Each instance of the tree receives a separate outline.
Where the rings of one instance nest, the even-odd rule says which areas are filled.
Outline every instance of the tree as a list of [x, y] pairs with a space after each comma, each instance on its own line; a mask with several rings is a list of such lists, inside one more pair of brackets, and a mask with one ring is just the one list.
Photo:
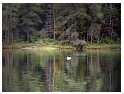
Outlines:
[[26, 42], [31, 42], [31, 38], [34, 33], [39, 30], [39, 25], [41, 25], [42, 21], [40, 16], [40, 12], [42, 12], [41, 7], [41, 5], [39, 4], [34, 4], [26, 3], [28, 4], [23, 4], [21, 5], [19, 10], [21, 11], [20, 15], [20, 19], [19, 26], [21, 36], [25, 39], [24, 40], [28, 41]]
[[56, 25], [56, 30], [60, 32], [60, 38], [63, 39], [67, 39], [72, 40], [79, 39], [80, 35], [79, 36], [80, 32], [85, 32], [83, 31], [79, 28], [79, 26], [81, 27], [78, 21], [81, 21], [87, 16], [85, 8], [82, 4], [58, 4], [58, 6], [56, 6], [56, 23], [57, 27]]
[[121, 30], [121, 7], [120, 9], [121, 5], [119, 3], [117, 4], [113, 3], [115, 4], [102, 4], [102, 10], [104, 14], [104, 23], [102, 25], [102, 29], [101, 36], [102, 38], [106, 36], [110, 37], [110, 39], [115, 41], [116, 40], [119, 38], [122, 38], [120, 37], [121, 33], [120, 30], [121, 32], [120, 28]]
[[[3, 43], [8, 44], [14, 43], [13, 42], [13, 40], [21, 42], [21, 41], [30, 42], [35, 42], [31, 40], [35, 37], [34, 36], [34, 35], [38, 35], [39, 38], [35, 38], [37, 41], [37, 39], [41, 38], [38, 34], [41, 34], [37, 32], [41, 32], [45, 30], [45, 37], [57, 39], [61, 40], [65, 40], [74, 41], [79, 39], [80, 40], [85, 40], [88, 42], [94, 43], [98, 43], [108, 36], [113, 41], [117, 41], [121, 39], [121, 6], [118, 2], [118, 4], [114, 3], [108, 4], [110, 3], [105, 3], [101, 4], [95, 3], [83, 4], [85, 3], [80, 4], [74, 3], [64, 4], [37, 4], [27, 3], [21, 4], [7, 3], [3, 3], [2, 8], [2, 19], [3, 23], [2, 28], [3, 28], [2, 33], [3, 35], [2, 40], [3, 38]], [[48, 32], [52, 32], [51, 36]], [[51, 5], [51, 7], [48, 6]]]
[[45, 13], [46, 11], [45, 17], [46, 15], [45, 19], [46, 18], [45, 22], [46, 36], [47, 37], [49, 37], [55, 39], [55, 4], [53, 3], [49, 3], [45, 4], [46, 6], [46, 10]]
[[18, 21], [18, 10], [19, 6], [13, 3], [14, 4], [7, 3], [3, 3], [2, 7], [3, 5], [2, 10], [2, 14], [3, 18], [2, 19], [3, 23], [2, 27], [3, 27], [2, 33], [3, 31], [3, 40], [5, 44], [13, 43], [14, 35], [15, 32], [17, 27], [16, 28]]
[[90, 14], [89, 14], [91, 19], [90, 22], [91, 22], [91, 26], [89, 28], [89, 32], [91, 43], [93, 42], [93, 37], [95, 37], [97, 39], [97, 43], [99, 43], [100, 33], [101, 28], [101, 24], [103, 20], [103, 15], [101, 11], [101, 4], [96, 4], [94, 3], [90, 5]]

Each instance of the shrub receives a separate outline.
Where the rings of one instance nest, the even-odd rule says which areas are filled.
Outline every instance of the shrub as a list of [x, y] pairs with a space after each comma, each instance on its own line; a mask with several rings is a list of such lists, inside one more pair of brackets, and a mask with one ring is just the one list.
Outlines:
[[75, 40], [77, 41], [73, 41], [73, 46], [76, 47], [77, 50], [82, 50], [86, 44], [87, 44], [85, 40]]
[[111, 38], [107, 36], [105, 37], [101, 40], [100, 39], [100, 43], [111, 44], [115, 43], [114, 42], [114, 41], [110, 39]]
[[36, 44], [41, 45], [55, 45], [59, 43], [59, 41], [55, 39], [45, 38], [43, 39], [38, 39], [40, 40], [36, 41]]
[[121, 44], [121, 39], [119, 38], [117, 38], [116, 42], [117, 44]]
[[45, 33], [44, 35], [45, 30], [41, 30], [43, 31], [36, 32], [31, 38], [31, 42], [34, 42], [39, 40], [40, 39], [46, 38], [45, 37]]
[[73, 44], [68, 40], [62, 40], [61, 42], [60, 40], [60, 45], [68, 45]]
[[55, 39], [54, 39], [47, 38], [43, 39], [44, 44], [53, 44], [54, 45], [59, 43], [59, 41]]

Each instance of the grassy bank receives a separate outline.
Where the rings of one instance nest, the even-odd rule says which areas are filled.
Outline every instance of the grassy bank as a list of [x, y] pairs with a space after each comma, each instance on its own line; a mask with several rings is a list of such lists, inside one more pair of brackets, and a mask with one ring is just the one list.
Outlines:
[[87, 44], [86, 49], [121, 49], [121, 44]]
[[10, 44], [6, 45], [8, 44], [3, 44], [2, 47], [4, 49], [42, 49], [46, 50], [59, 49], [74, 49], [76, 48], [70, 45], [52, 45], [54, 44], [43, 45], [36, 43], [38, 44], [28, 43], [13, 43], [15, 44]]
[[[60, 44], [56, 45], [51, 44], [53, 45], [49, 44], [47, 45], [43, 45], [36, 43], [38, 44], [33, 43], [35, 44], [31, 43], [26, 43], [22, 42], [24, 43], [16, 43], [7, 45], [3, 44], [2, 47], [4, 49], [42, 49], [46, 50], [57, 49], [77, 49], [71, 45], [58, 45]], [[121, 45], [119, 44], [87, 44], [85, 48], [88, 49], [119, 49], [117, 50], [121, 49]]]

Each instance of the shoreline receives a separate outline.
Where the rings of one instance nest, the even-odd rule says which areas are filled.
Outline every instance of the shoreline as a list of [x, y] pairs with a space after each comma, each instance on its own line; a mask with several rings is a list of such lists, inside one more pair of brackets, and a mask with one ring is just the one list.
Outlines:
[[[26, 50], [31, 49], [40, 49], [47, 50], [60, 49], [60, 50], [63, 49], [75, 49], [76, 51], [76, 48], [72, 46], [68, 45], [60, 46], [62, 45], [42, 45], [42, 46], [31, 44], [26, 44], [22, 46], [23, 45], [19, 45], [13, 44], [15, 45], [4, 45], [3, 44], [2, 49], [28, 49]], [[88, 50], [88, 49], [95, 50], [107, 50], [105, 49], [110, 50], [121, 50], [121, 44], [89, 44], [84, 48]]]

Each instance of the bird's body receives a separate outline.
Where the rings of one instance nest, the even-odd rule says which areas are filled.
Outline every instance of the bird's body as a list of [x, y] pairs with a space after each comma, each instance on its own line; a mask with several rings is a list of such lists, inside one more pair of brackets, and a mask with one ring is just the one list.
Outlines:
[[71, 57], [69, 56], [67, 56], [67, 60], [71, 60]]

